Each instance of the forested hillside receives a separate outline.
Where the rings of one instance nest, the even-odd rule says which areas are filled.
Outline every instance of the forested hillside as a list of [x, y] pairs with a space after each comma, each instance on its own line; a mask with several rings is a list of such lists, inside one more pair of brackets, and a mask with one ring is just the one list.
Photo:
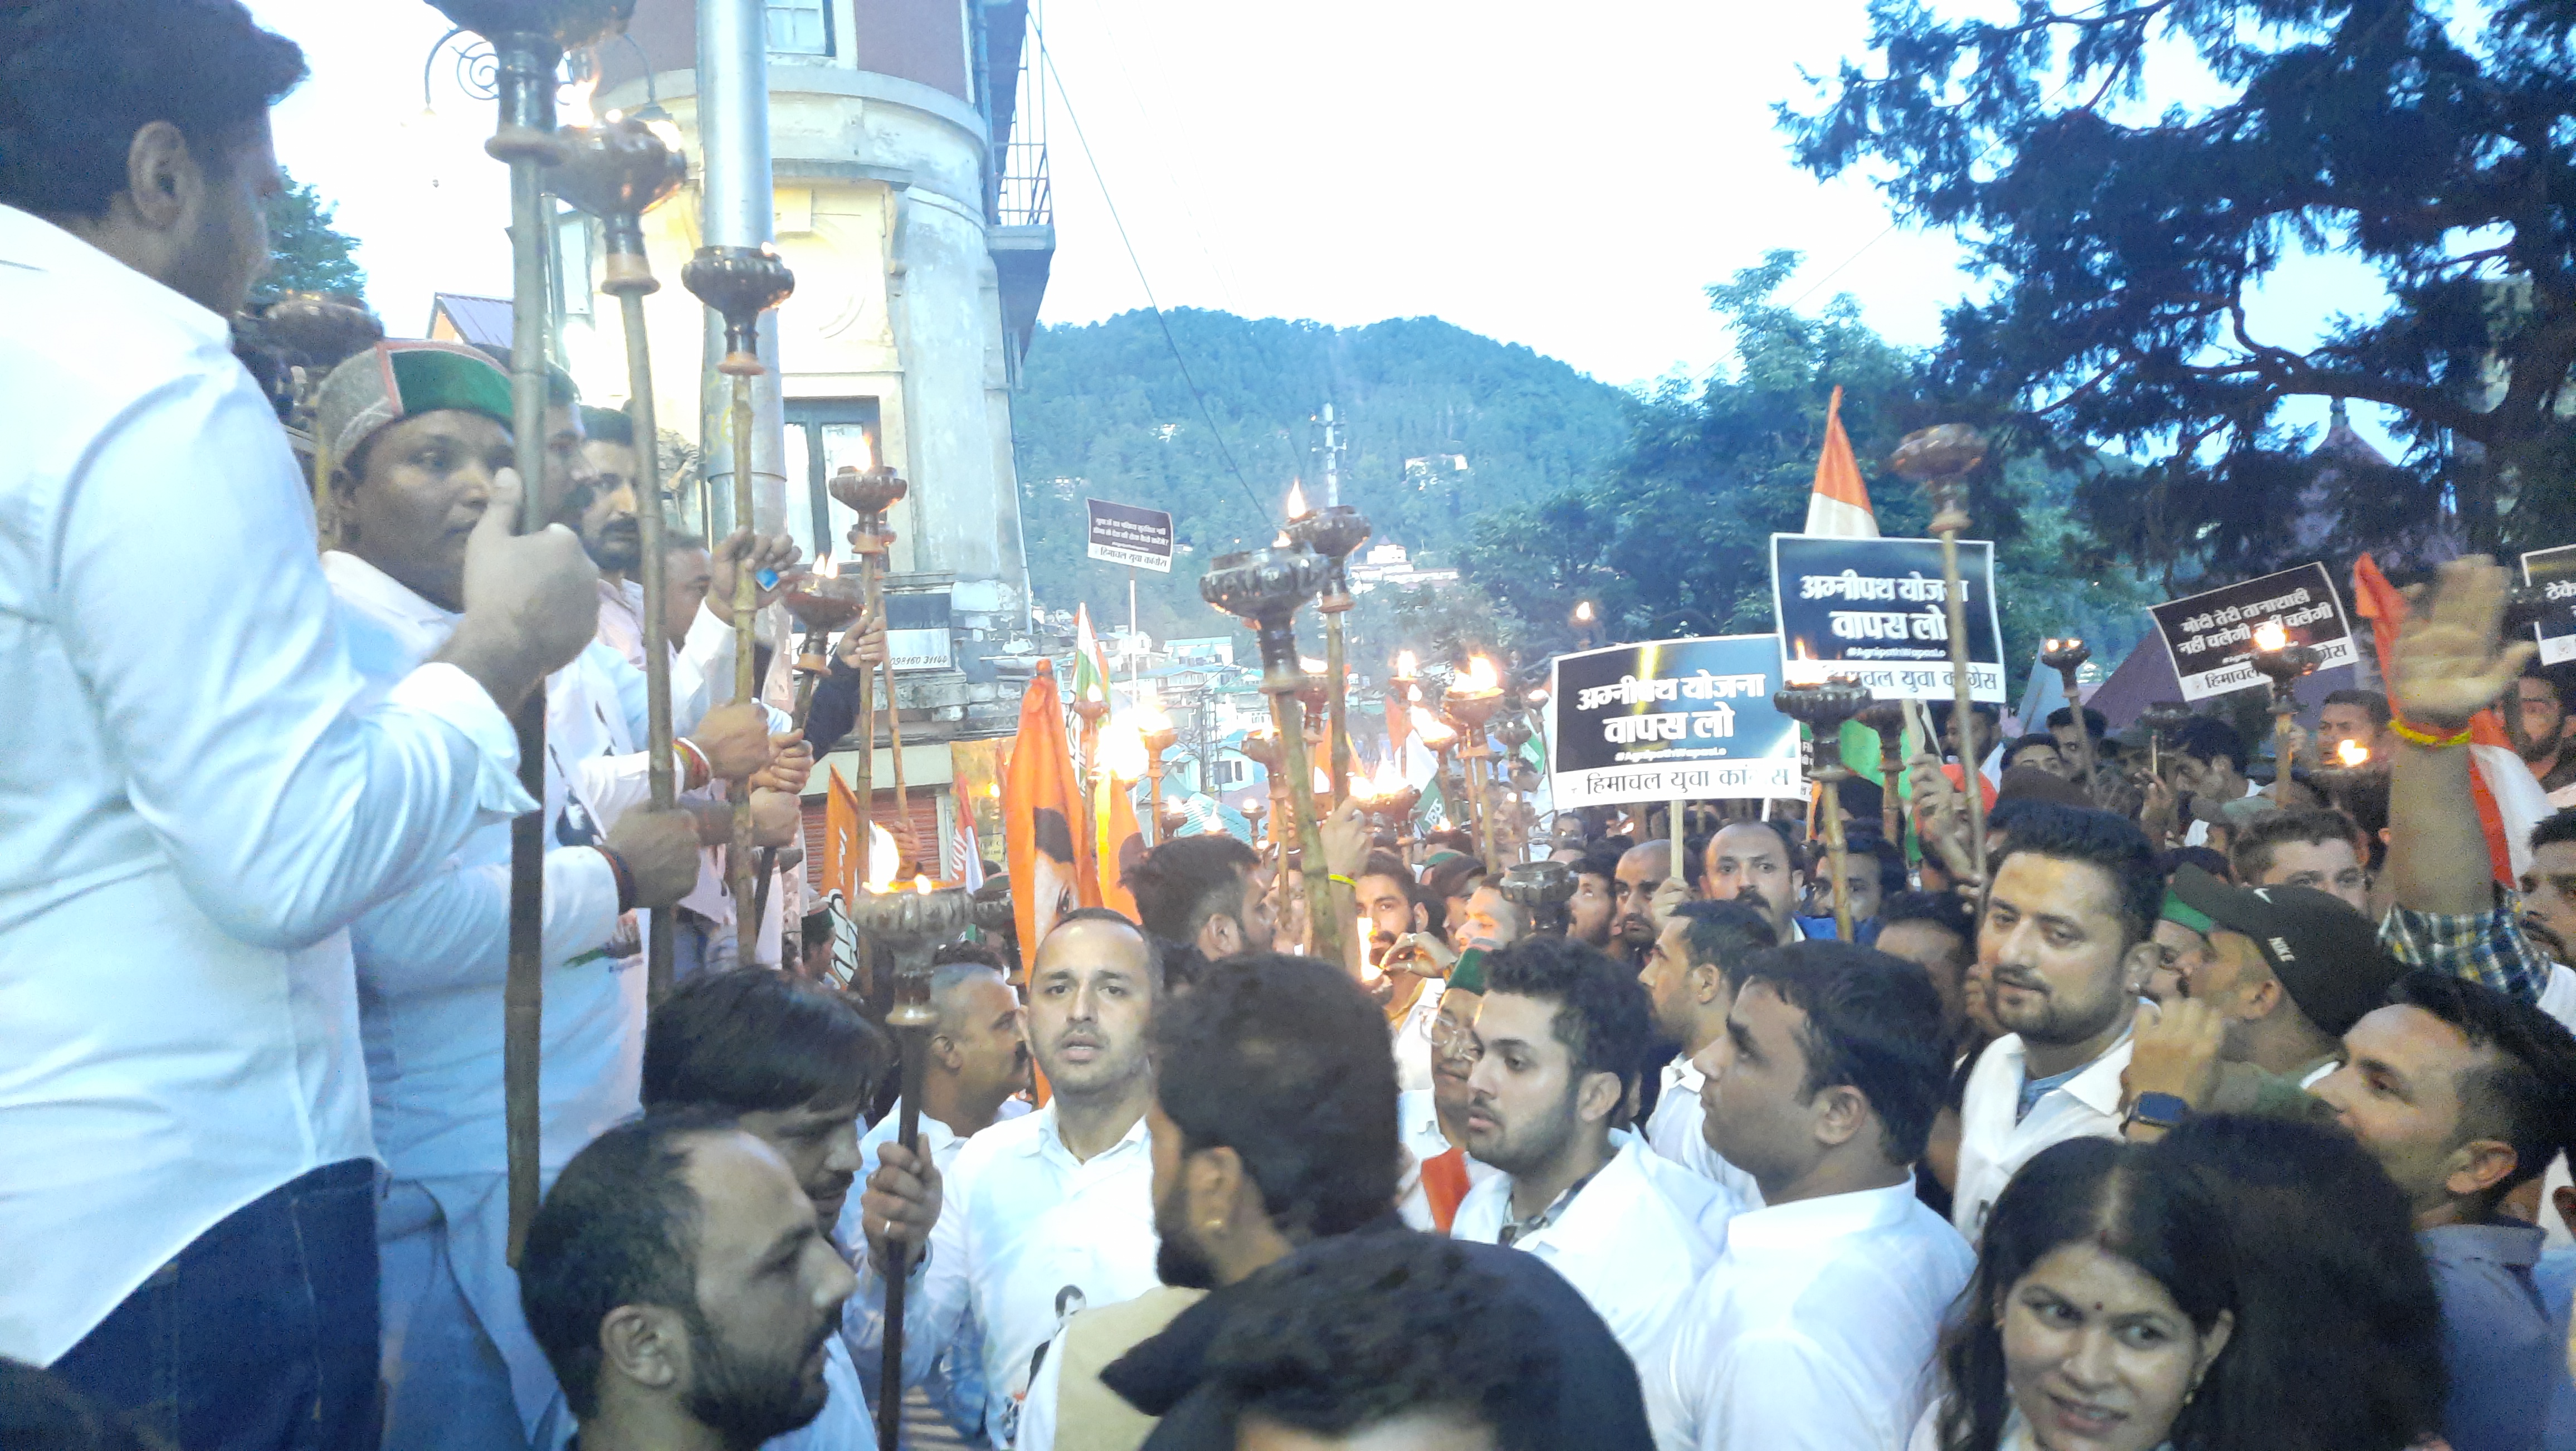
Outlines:
[[1345, 421], [1342, 497], [1371, 516], [1378, 539], [1453, 559], [1477, 515], [1553, 497], [1599, 472], [1626, 444], [1634, 405], [1624, 393], [1521, 346], [1503, 344], [1431, 318], [1396, 319], [1351, 329], [1182, 308], [1165, 314], [1189, 374], [1207, 401], [1204, 415], [1151, 312], [1130, 312], [1093, 325], [1042, 327], [1031, 348], [1014, 418], [1030, 568], [1046, 608], [1072, 608], [1071, 580], [1106, 622], [1125, 618], [1126, 569], [1085, 559], [1083, 499], [1087, 496], [1172, 511], [1182, 553], [1170, 578], [1143, 575], [1143, 626], [1156, 637], [1223, 633], [1229, 624], [1198, 599], [1197, 581], [1211, 555], [1265, 543], [1275, 534], [1292, 479], [1321, 502], [1318, 410], [1330, 401]]

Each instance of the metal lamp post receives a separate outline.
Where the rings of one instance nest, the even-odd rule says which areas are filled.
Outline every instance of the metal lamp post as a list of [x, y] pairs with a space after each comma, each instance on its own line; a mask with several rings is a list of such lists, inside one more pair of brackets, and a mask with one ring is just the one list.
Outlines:
[[[1295, 698], [1306, 682], [1294, 633], [1294, 613], [1320, 589], [1328, 566], [1307, 547], [1274, 547], [1219, 556], [1201, 580], [1201, 594], [1209, 603], [1254, 625], [1263, 661], [1262, 691], [1270, 697], [1283, 769], [1288, 777], [1286, 799], [1308, 868], [1321, 871], [1325, 858], [1314, 808], [1308, 756]], [[1326, 961], [1342, 961], [1342, 926], [1330, 908], [1329, 891], [1308, 890], [1309, 953]]]
[[2276, 763], [2275, 799], [2284, 797], [2293, 772], [2292, 734], [2298, 705], [2295, 695], [2295, 681], [2317, 669], [2321, 658], [2316, 647], [2290, 642], [2284, 629], [2276, 621], [2255, 632], [2256, 649], [2251, 664], [2270, 681], [2270, 707], [2273, 713]]
[[1961, 765], [1973, 867], [1982, 886], [1987, 876], [1983, 799], [1975, 779], [1978, 767], [1974, 752], [1973, 698], [1967, 640], [1964, 584], [1958, 561], [1957, 537], [1971, 524], [1965, 505], [1965, 476], [1985, 460], [1986, 440], [1974, 429], [1964, 424], [1946, 424], [1905, 435], [1891, 460], [1896, 472], [1922, 485], [1933, 499], [1936, 511], [1928, 527], [1941, 539], [1949, 652], [1954, 673], [1953, 734]]
[[1304, 544], [1328, 563], [1318, 607], [1326, 626], [1326, 677], [1330, 685], [1328, 722], [1330, 769], [1337, 793], [1348, 789], [1351, 751], [1347, 722], [1348, 673], [1346, 666], [1344, 616], [1355, 606], [1348, 579], [1347, 557], [1371, 537], [1371, 522], [1354, 506], [1333, 504], [1290, 521], [1287, 532], [1292, 541]]
[[1841, 821], [1839, 785], [1853, 774], [1842, 762], [1839, 737], [1842, 723], [1857, 714], [1870, 700], [1868, 689], [1849, 679], [1830, 679], [1808, 684], [1790, 684], [1774, 695], [1775, 708], [1807, 724], [1813, 737], [1816, 765], [1813, 775], [1822, 788], [1821, 811], [1823, 815], [1836, 922], [1840, 941], [1854, 941], [1846, 869], [1846, 840]]
[[[828, 492], [857, 516], [847, 538], [857, 558], [865, 616], [884, 626], [883, 575], [892, 537], [886, 528], [886, 511], [909, 495], [909, 483], [880, 461], [866, 471], [844, 466], [828, 482]], [[861, 833], [866, 833], [873, 802], [877, 662], [861, 661], [858, 721], [863, 740], [856, 771]], [[916, 857], [920, 855], [911, 835], [898, 701], [891, 657], [881, 664], [898, 809], [897, 843]]]
[[[496, 52], [497, 127], [485, 150], [510, 168], [513, 271], [512, 391], [515, 464], [524, 488], [518, 527], [526, 533], [547, 527], [552, 512], [546, 476], [547, 252], [552, 233], [544, 201], [542, 170], [567, 154], [555, 125], [555, 72], [563, 53], [624, 25], [634, 0], [435, 0], [436, 7], [456, 25], [484, 36]], [[524, 813], [513, 822], [508, 960], [504, 988], [504, 1079], [509, 1201], [509, 1260], [515, 1267], [539, 1199], [540, 1107], [539, 1061], [542, 1030], [544, 812]], [[532, 692], [516, 713], [521, 785], [538, 802], [545, 800], [545, 692]]]
[[1520, 907], [1528, 918], [1528, 931], [1533, 935], [1563, 935], [1569, 926], [1568, 904], [1577, 884], [1571, 869], [1563, 862], [1547, 860], [1514, 864], [1505, 871], [1498, 887], [1503, 896]]

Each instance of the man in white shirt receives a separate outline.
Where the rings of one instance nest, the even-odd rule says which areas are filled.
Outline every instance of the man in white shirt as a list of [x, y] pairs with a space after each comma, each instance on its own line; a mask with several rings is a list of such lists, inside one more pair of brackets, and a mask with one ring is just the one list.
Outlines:
[[1390, 953], [1397, 941], [1428, 935], [1429, 910], [1410, 871], [1393, 852], [1370, 852], [1353, 876], [1353, 891], [1359, 913], [1369, 919], [1368, 939], [1360, 945], [1364, 963], [1381, 971], [1373, 978], [1363, 972], [1363, 985], [1383, 999], [1401, 1091], [1427, 1093], [1432, 1088], [1433, 1037], [1446, 984], [1437, 959], [1425, 952]]
[[585, 1451], [679, 1451], [683, 1448], [770, 1446], [816, 1423], [843, 1396], [832, 1371], [833, 1329], [854, 1278], [778, 1150], [717, 1112], [691, 1110], [648, 1115], [610, 1129], [571, 1160], [533, 1219], [519, 1269], [522, 1309], [562, 1384]]
[[1622, 965], [1591, 948], [1552, 936], [1527, 939], [1493, 955], [1475, 1029], [1483, 1051], [1471, 1075], [1473, 1098], [1465, 1122], [1469, 1154], [1503, 1171], [1468, 1191], [1450, 1228], [1454, 1238], [1521, 1248], [1547, 1262], [1582, 1295], [1639, 1367], [1660, 1364], [1691, 1286], [1714, 1256], [1699, 1204], [1677, 1204], [1660, 1184], [1669, 1169], [1633, 1134], [1613, 1139], [1612, 1120], [1624, 1104], [1652, 1036], [1646, 996]]
[[[929, 1000], [938, 1018], [929, 1039], [917, 1132], [919, 1144], [944, 1176], [969, 1139], [1000, 1120], [1029, 1113], [1029, 1103], [1015, 1096], [1031, 1086], [1024, 1011], [998, 960], [982, 948], [942, 948], [941, 953], [984, 953], [939, 963], [933, 970]], [[932, 1404], [957, 1427], [971, 1431], [983, 1424], [982, 1336], [969, 1311], [949, 1348], [925, 1378]], [[845, 1314], [842, 1334], [871, 1404], [880, 1390], [883, 1319], [855, 1302]], [[861, 1178], [873, 1174], [883, 1146], [898, 1139], [903, 1108], [900, 1098], [859, 1140]], [[842, 1211], [836, 1237], [843, 1246], [863, 1246], [861, 1196], [852, 1196]]]
[[1143, 931], [1117, 913], [1095, 907], [1059, 917], [1039, 946], [1030, 970], [1029, 1040], [1052, 1097], [1038, 1112], [996, 1124], [970, 1139], [945, 1175], [898, 1144], [886, 1143], [860, 1203], [870, 1262], [860, 1292], [881, 1305], [890, 1236], [910, 1247], [902, 1381], [918, 1384], [971, 1310], [985, 1337], [986, 1435], [992, 1446], [1010, 1445], [1037, 1352], [1073, 1312], [1130, 1299], [1157, 1285], [1151, 1154], [1144, 1114], [1153, 1094], [1148, 1033], [1161, 978]]
[[[895, 1061], [895, 1045], [861, 1013], [853, 998], [784, 973], [755, 968], [705, 975], [679, 986], [653, 1010], [643, 1077], [643, 1103], [654, 1114], [693, 1110], [725, 1114], [776, 1152], [791, 1171], [826, 1234], [838, 1227], [860, 1166], [857, 1123], [876, 1086]], [[815, 1420], [766, 1442], [771, 1451], [868, 1451], [875, 1439], [864, 1383], [843, 1338], [834, 1334], [826, 1346], [824, 1377], [830, 1397]]]
[[1807, 881], [1783, 829], [1768, 821], [1738, 821], [1718, 830], [1704, 847], [1704, 884], [1707, 900], [1752, 899], [1769, 918], [1779, 943], [1802, 941], [1804, 934], [1794, 915]]
[[1668, 915], [1639, 975], [1647, 990], [1659, 1037], [1680, 1047], [1663, 1071], [1662, 1089], [1644, 1130], [1650, 1146], [1662, 1157], [1718, 1183], [1744, 1208], [1763, 1203], [1754, 1178], [1713, 1149], [1702, 1131], [1701, 1074], [1694, 1061], [1724, 1035], [1734, 996], [1731, 974], [1754, 955], [1777, 945], [1768, 916], [1743, 901], [1684, 901]]
[[2046, 1147], [2074, 1137], [2119, 1137], [2123, 1088], [2140, 988], [2160, 960], [2152, 935], [2165, 892], [2143, 833], [2131, 822], [2109, 813], [2042, 803], [2017, 814], [1994, 873], [1978, 932], [1978, 957], [1990, 976], [1992, 1014], [2006, 1033], [1981, 1054], [1964, 1093], [1953, 1221], [1963, 1235], [1976, 1236], [1994, 1199], [2019, 1166]]
[[1920, 968], [1872, 949], [1814, 941], [1759, 954], [1743, 965], [1727, 1028], [1702, 1054], [1709, 1143], [1758, 1179], [1764, 1204], [1729, 1221], [1724, 1251], [1694, 1291], [1668, 1360], [1645, 1375], [1649, 1413], [1695, 1451], [1898, 1450], [1931, 1394], [1935, 1353], [1944, 1318], [1973, 1271], [1975, 1255], [1962, 1237], [1915, 1196], [1912, 1167], [1924, 1148], [1950, 1074], [1940, 997]]
[[475, 829], [526, 808], [507, 711], [590, 638], [595, 576], [569, 531], [514, 537], [516, 479], [466, 541], [465, 618], [436, 656], [364, 709], [314, 556], [310, 496], [266, 398], [231, 354], [228, 325], [267, 256], [262, 206], [278, 185], [266, 112], [304, 74], [300, 52], [233, 5], [104, 1], [0, 10], [0, 124], [12, 138], [0, 166], [0, 417], [13, 446], [0, 471], [0, 668], [12, 704], [0, 733], [0, 1002], [0, 1136], [11, 1156], [0, 1239], [15, 1250], [0, 1284], [0, 1354], [42, 1365], [190, 1447], [348, 1446], [373, 1439], [377, 1356], [374, 1172], [346, 924], [369, 905], [420, 880]]

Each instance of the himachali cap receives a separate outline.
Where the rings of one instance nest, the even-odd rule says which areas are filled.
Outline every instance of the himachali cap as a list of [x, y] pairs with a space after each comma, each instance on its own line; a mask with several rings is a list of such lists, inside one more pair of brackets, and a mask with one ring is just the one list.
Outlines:
[[[2296, 1006], [2322, 1031], [2339, 1038], [2370, 1011], [2386, 1004], [2389, 989], [2406, 970], [2380, 946], [2377, 930], [2367, 917], [2337, 897], [2313, 889], [2293, 886], [2238, 888], [2193, 865], [2177, 869], [2170, 883], [2173, 898], [2211, 924], [2195, 930], [2228, 930], [2251, 938]], [[2191, 920], [2168, 907], [2166, 917], [2191, 925]]]
[[439, 410], [461, 410], [484, 415], [510, 428], [513, 416], [510, 376], [484, 353], [466, 345], [436, 341], [397, 341], [381, 343], [342, 362], [328, 375], [318, 393], [315, 407], [317, 439], [332, 460], [346, 461], [377, 432], [406, 417]]

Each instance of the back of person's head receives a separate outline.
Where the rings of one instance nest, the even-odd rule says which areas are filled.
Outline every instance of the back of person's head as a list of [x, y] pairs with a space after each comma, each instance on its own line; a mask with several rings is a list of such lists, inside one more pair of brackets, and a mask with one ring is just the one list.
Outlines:
[[[2088, 705], [2083, 710], [2086, 728], [2086, 734], [2098, 741], [2107, 734], [2108, 724], [2106, 715], [2100, 710]], [[2071, 725], [2074, 719], [2072, 708], [2061, 706], [2048, 714], [2044, 723], [2050, 731]]]
[[1498, 1451], [1532, 1451], [1556, 1444], [1558, 1360], [1553, 1341], [1508, 1282], [1475, 1265], [1468, 1250], [1442, 1236], [1387, 1232], [1354, 1235], [1311, 1246], [1227, 1293], [1238, 1298], [1206, 1354], [1205, 1373], [1233, 1445], [1243, 1444], [1237, 1428], [1251, 1420], [1312, 1437], [1347, 1438], [1417, 1417], [1420, 1429], [1490, 1430]]
[[2194, 1168], [2226, 1210], [2241, 1279], [2242, 1309], [2228, 1354], [2241, 1360], [2238, 1382], [2267, 1410], [2272, 1451], [2394, 1451], [2422, 1444], [2438, 1431], [2446, 1393], [2439, 1300], [2418, 1246], [2408, 1199], [2368, 1152], [2347, 1132], [2291, 1119], [2207, 1114], [2189, 1119], [2161, 1141], [2158, 1150]]
[[642, 1068], [642, 1101], [649, 1110], [706, 1104], [743, 1114], [806, 1107], [835, 1108], [862, 1101], [872, 1092], [893, 1055], [887, 1040], [851, 998], [839, 992], [772, 969], [751, 967], [694, 977], [678, 987], [649, 1014]]
[[579, 411], [587, 440], [630, 447], [634, 445], [633, 421], [625, 410], [585, 405]]
[[1144, 929], [1153, 936], [1179, 945], [1193, 943], [1208, 919], [1220, 915], [1243, 917], [1246, 874], [1261, 862], [1254, 849], [1229, 834], [1210, 833], [1172, 839], [1154, 848], [1124, 874], [1123, 883], [1135, 899]]
[[730, 1129], [728, 1115], [696, 1109], [647, 1114], [610, 1128], [575, 1155], [549, 1190], [530, 1224], [517, 1274], [523, 1314], [578, 1420], [589, 1420], [598, 1413], [602, 1320], [624, 1305], [655, 1305], [697, 1315], [695, 1250], [703, 1207], [687, 1176], [693, 1141]]
[[2134, 822], [2110, 812], [2032, 801], [2014, 812], [2003, 850], [1991, 869], [1999, 875], [2010, 858], [2026, 854], [2057, 861], [2086, 863], [2100, 869], [2111, 881], [2124, 932], [2123, 949], [2148, 938], [2162, 909], [2165, 885], [2146, 837]]
[[2455, 1140], [2493, 1139], [2508, 1144], [2517, 1156], [2514, 1170], [2482, 1194], [2480, 1208], [2490, 1208], [2514, 1188], [2541, 1174], [2576, 1134], [2576, 1035], [2536, 1006], [2489, 987], [2443, 973], [2415, 971], [2398, 980], [2389, 995], [2390, 1001], [2424, 1010], [2459, 1032], [2472, 1048], [2488, 1054], [2488, 1061], [2461, 1074], [2457, 1082], [2461, 1119]]
[[2234, 881], [2233, 869], [2227, 857], [2214, 849], [2204, 846], [2185, 846], [2156, 853], [2154, 862], [2157, 873], [2168, 880], [2184, 865], [2195, 866], [2223, 881]]
[[262, 29], [239, 0], [16, 0], [0, 6], [0, 203], [42, 216], [99, 219], [128, 187], [129, 152], [137, 132], [158, 121], [175, 127], [200, 170], [217, 177], [228, 175], [236, 150], [255, 136], [269, 109], [308, 74], [302, 51], [291, 40]]
[[61, 1377], [37, 1367], [0, 1356], [0, 1446], [13, 1451], [164, 1451], [168, 1443], [132, 1424], [130, 1420], [92, 1402]]
[[1784, 945], [1752, 956], [1739, 972], [1739, 993], [1762, 985], [1806, 1017], [1800, 1044], [1809, 1066], [1802, 1093], [1806, 1102], [1828, 1087], [1851, 1086], [1865, 1096], [1880, 1124], [1880, 1150], [1891, 1165], [1910, 1165], [1922, 1155], [1953, 1069], [1940, 996], [1920, 966], [1874, 949], [1837, 941], [1815, 940]]
[[1883, 931], [1904, 922], [1923, 922], [1956, 936], [1972, 952], [1975, 944], [1975, 916], [1966, 902], [1955, 893], [1903, 892], [1890, 896], [1879, 915]]
[[1569, 1049], [1569, 1083], [1596, 1072], [1616, 1073], [1624, 1082], [1632, 1081], [1647, 1058], [1654, 1031], [1650, 998], [1634, 973], [1595, 948], [1569, 938], [1551, 936], [1524, 938], [1486, 958], [1487, 994], [1512, 994], [1557, 1004], [1550, 1023], [1555, 1037]]
[[2392, 712], [2387, 696], [2379, 691], [2354, 688], [2330, 692], [2321, 703], [2321, 707], [2343, 705], [2356, 706], [2364, 710], [2376, 727], [2384, 729], [2390, 725]]
[[[2087, 1137], [2057, 1143], [2034, 1156], [2010, 1179], [1990, 1210], [1980, 1238], [1978, 1266], [1943, 1342], [1941, 1356], [1945, 1384], [1937, 1443], [1946, 1451], [1997, 1451], [2011, 1408], [2001, 1325], [2012, 1290], [2060, 1247], [2084, 1244], [2120, 1258], [2162, 1287], [2198, 1333], [2208, 1334], [2224, 1316], [2241, 1319], [2236, 1253], [2217, 1198], [2193, 1170], [2144, 1146]], [[2266, 1444], [2249, 1419], [2260, 1409], [2233, 1386], [2234, 1359], [2223, 1352], [2164, 1438], [2174, 1447], [2251, 1448]]]
[[2186, 719], [2172, 731], [2170, 738], [2173, 748], [2204, 764], [2213, 764], [2222, 757], [2228, 759], [2240, 774], [2247, 768], [2252, 756], [2242, 735], [2232, 724], [2210, 716], [2194, 715]]
[[1397, 1085], [1383, 1014], [1345, 972], [1315, 959], [1282, 954], [1237, 957], [1156, 1015], [1154, 1026], [1157, 1101], [1182, 1132], [1187, 1152], [1231, 1147], [1259, 1189], [1268, 1218], [1292, 1241], [1346, 1233], [1386, 1214], [1398, 1191]]
[[2058, 752], [2059, 743], [2054, 735], [2046, 731], [2024, 733], [2005, 744], [2004, 751], [2004, 760], [2011, 764], [2022, 750], [2032, 748], [2046, 748], [2053, 755]]
[[1420, 883], [1426, 897], [1436, 903], [1469, 896], [1486, 875], [1484, 864], [1474, 858], [1461, 856], [1448, 858], [1426, 868], [1422, 874]]
[[1693, 965], [1716, 965], [1730, 984], [1740, 983], [1742, 969], [1753, 956], [1777, 946], [1778, 936], [1767, 913], [1739, 899], [1705, 900], [1684, 901], [1675, 908], [1673, 915], [1689, 923], [1684, 942]]
[[1423, 846], [1429, 849], [1453, 851], [1472, 856], [1479, 848], [1473, 835], [1464, 829], [1452, 828], [1426, 833], [1421, 839]]
[[2324, 808], [2298, 808], [2266, 812], [2234, 832], [2229, 852], [2234, 881], [2254, 886], [2273, 865], [2278, 847], [2288, 844], [2324, 844], [2338, 842], [2355, 845], [2359, 856], [2355, 823], [2338, 811]]

